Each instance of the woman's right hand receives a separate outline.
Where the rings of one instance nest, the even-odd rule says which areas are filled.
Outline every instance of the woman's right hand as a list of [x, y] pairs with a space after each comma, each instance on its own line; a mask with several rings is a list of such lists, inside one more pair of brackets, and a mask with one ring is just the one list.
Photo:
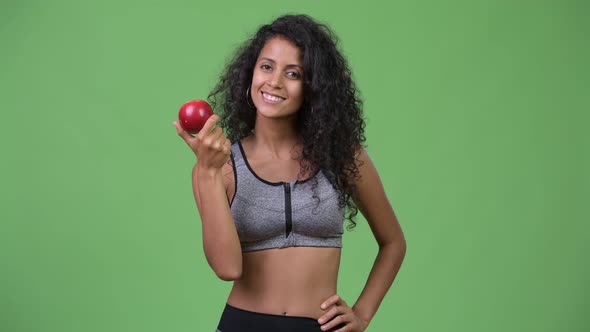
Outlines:
[[181, 137], [196, 155], [199, 166], [204, 169], [220, 169], [230, 159], [231, 143], [224, 134], [221, 127], [214, 127], [219, 120], [218, 116], [213, 114], [206, 122], [201, 130], [194, 136], [183, 130], [178, 121], [173, 123], [177, 130], [178, 135]]

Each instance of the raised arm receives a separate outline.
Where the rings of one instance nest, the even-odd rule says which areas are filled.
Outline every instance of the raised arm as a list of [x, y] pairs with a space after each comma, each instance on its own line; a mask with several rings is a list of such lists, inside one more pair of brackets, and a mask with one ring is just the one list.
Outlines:
[[228, 281], [240, 278], [242, 271], [242, 254], [238, 234], [230, 210], [226, 188], [227, 184], [224, 174], [227, 170], [231, 147], [231, 143], [224, 135], [221, 127], [212, 128], [219, 119], [217, 115], [212, 115], [198, 135], [194, 137], [183, 130], [177, 122], [173, 122], [178, 133], [194, 152], [197, 158], [197, 162], [193, 168], [192, 174], [193, 192], [202, 223], [202, 235], [204, 252], [209, 264], [219, 278]]

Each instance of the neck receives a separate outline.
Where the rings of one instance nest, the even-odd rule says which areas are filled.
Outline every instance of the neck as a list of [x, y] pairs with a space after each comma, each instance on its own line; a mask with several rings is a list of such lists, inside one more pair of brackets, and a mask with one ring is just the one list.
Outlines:
[[261, 148], [265, 150], [266, 153], [270, 153], [273, 158], [280, 159], [291, 159], [291, 154], [298, 142], [298, 137], [296, 129], [296, 116], [292, 117], [280, 119], [273, 119], [267, 118], [257, 115], [256, 121], [253, 134], [253, 142], [257, 149]]

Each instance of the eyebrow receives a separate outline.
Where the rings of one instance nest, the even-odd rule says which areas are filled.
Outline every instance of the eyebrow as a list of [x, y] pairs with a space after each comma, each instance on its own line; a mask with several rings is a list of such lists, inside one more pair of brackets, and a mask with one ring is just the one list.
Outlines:
[[[297, 67], [301, 69], [302, 71], [303, 69], [303, 67], [301, 65], [295, 64], [289, 64], [285, 67]], [[272, 59], [267, 57], [262, 57], [261, 60], [265, 60], [269, 61], [273, 63], [275, 63], [277, 62]]]

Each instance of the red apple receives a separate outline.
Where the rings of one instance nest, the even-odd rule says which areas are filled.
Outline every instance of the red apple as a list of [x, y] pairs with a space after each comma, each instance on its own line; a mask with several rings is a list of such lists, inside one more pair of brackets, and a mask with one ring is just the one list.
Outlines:
[[191, 134], [195, 134], [200, 131], [209, 117], [213, 115], [213, 111], [210, 105], [206, 101], [202, 100], [191, 100], [182, 105], [179, 111], [178, 115], [180, 122], [180, 124], [185, 131]]

